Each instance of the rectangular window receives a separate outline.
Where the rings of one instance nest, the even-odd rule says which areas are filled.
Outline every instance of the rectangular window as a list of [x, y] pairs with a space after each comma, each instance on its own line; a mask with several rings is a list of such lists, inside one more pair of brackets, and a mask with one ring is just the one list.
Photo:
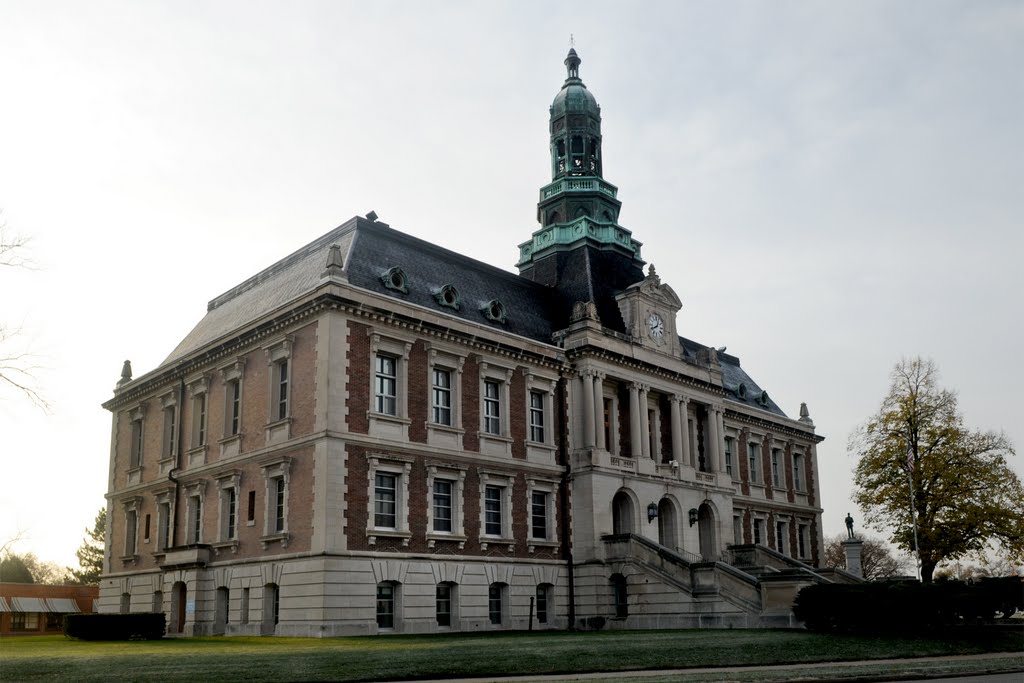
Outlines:
[[452, 501], [453, 481], [439, 480], [434, 480], [433, 495], [433, 530], [436, 532], [452, 532], [453, 528], [452, 511]]
[[240, 408], [241, 385], [239, 380], [233, 380], [228, 382], [227, 386], [228, 404], [228, 435], [233, 436], [239, 434], [240, 430], [240, 419], [241, 415]]
[[786, 554], [786, 524], [783, 522], [776, 522], [776, 549], [778, 552]]
[[726, 473], [732, 476], [733, 474], [733, 452], [732, 445], [733, 439], [727, 436], [724, 440], [724, 447], [725, 465]]
[[378, 353], [376, 357], [375, 378], [376, 412], [387, 415], [397, 415], [397, 358]]
[[807, 539], [808, 527], [805, 523], [798, 526], [798, 534], [797, 538], [798, 544], [798, 554], [800, 558], [807, 558]]
[[485, 535], [501, 536], [503, 531], [503, 521], [502, 500], [503, 490], [501, 487], [488, 485], [485, 489]]
[[433, 372], [432, 401], [432, 417], [434, 423], [448, 426], [452, 426], [452, 374], [450, 370], [435, 368]]
[[195, 397], [193, 403], [193, 412], [195, 423], [195, 432], [194, 447], [200, 447], [205, 445], [206, 439], [207, 405], [206, 394], [204, 393]]
[[395, 601], [394, 590], [394, 585], [381, 583], [377, 587], [377, 624], [379, 628], [386, 629], [390, 629], [394, 628], [394, 611]]
[[237, 532], [236, 518], [237, 498], [236, 489], [232, 487], [226, 490], [227, 515], [226, 534], [226, 539], [235, 539]]
[[536, 613], [538, 623], [544, 624], [547, 623], [548, 614], [547, 595], [547, 590], [546, 586], [541, 585], [536, 588]]
[[163, 458], [166, 459], [173, 457], [175, 453], [177, 431], [176, 426], [176, 406], [168, 406], [163, 410], [164, 421]]
[[793, 459], [793, 473], [794, 487], [796, 491], [804, 491], [805, 489], [803, 478], [803, 468], [804, 456], [801, 454], [794, 454]]
[[130, 468], [134, 469], [141, 466], [143, 447], [143, 423], [141, 419], [133, 419], [131, 422], [131, 438], [130, 463]]
[[288, 417], [288, 393], [289, 371], [288, 360], [284, 359], [277, 363], [277, 380], [276, 403], [276, 419], [282, 420]]
[[531, 537], [535, 539], [547, 539], [548, 535], [547, 527], [548, 525], [548, 504], [549, 494], [545, 492], [533, 492], [531, 498]]
[[451, 626], [452, 608], [452, 589], [450, 584], [441, 583], [436, 586], [436, 619], [437, 625], [446, 627]]
[[169, 546], [170, 532], [170, 514], [171, 508], [169, 503], [160, 503], [158, 509], [158, 550], [164, 550]]
[[501, 435], [501, 423], [500, 394], [501, 386], [499, 382], [491, 380], [485, 380], [484, 385], [484, 431], [489, 434], [497, 435]]
[[753, 540], [754, 544], [762, 544], [763, 542], [764, 520], [760, 519], [755, 519], [753, 522]]
[[144, 520], [144, 540], [148, 543], [150, 539], [151, 525], [151, 515], [146, 513]]
[[781, 475], [779, 457], [780, 449], [772, 449], [771, 456], [772, 480], [774, 488], [781, 488]]
[[377, 528], [397, 528], [396, 502], [397, 498], [397, 475], [378, 472], [375, 476], [374, 523]]
[[733, 543], [737, 545], [743, 544], [742, 519], [740, 516], [733, 516]]
[[126, 556], [136, 555], [136, 541], [138, 530], [137, 526], [138, 524], [137, 512], [133, 510], [126, 511], [125, 552]]
[[255, 502], [256, 492], [252, 490], [248, 492], [247, 509], [247, 522], [251, 523], [255, 521]]
[[285, 527], [285, 499], [286, 483], [284, 477], [278, 477], [273, 480], [274, 484], [272, 490], [275, 496], [274, 519], [274, 529], [275, 533], [280, 533], [284, 531]]
[[751, 483], [756, 483], [759, 481], [758, 472], [758, 462], [760, 454], [760, 446], [755, 443], [748, 444], [749, 456], [749, 468], [750, 470], [749, 479]]
[[534, 442], [541, 443], [545, 443], [545, 413], [544, 409], [545, 397], [545, 393], [538, 391], [530, 391], [529, 420], [530, 436], [530, 440]]
[[202, 534], [202, 499], [198, 496], [190, 496], [189, 501], [190, 542], [194, 544], [201, 542]]
[[492, 625], [500, 625], [502, 622], [502, 587], [498, 584], [491, 584], [489, 587], [488, 599], [489, 615], [489, 620]]

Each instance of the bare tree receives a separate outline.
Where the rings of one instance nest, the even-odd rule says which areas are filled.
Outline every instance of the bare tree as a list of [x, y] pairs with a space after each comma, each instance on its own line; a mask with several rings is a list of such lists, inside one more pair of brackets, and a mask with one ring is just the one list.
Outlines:
[[[50, 406], [37, 387], [35, 372], [42, 368], [35, 364], [35, 357], [32, 353], [18, 348], [13, 341], [22, 332], [21, 328], [0, 322], [0, 385], [11, 387], [25, 396], [34, 404], [45, 412], [49, 411]], [[0, 214], [0, 267], [34, 269], [35, 265], [24, 253], [29, 242], [28, 238], [10, 233]]]
[[[865, 537], [863, 541], [861, 560], [863, 577], [868, 580], [879, 580], [907, 574], [910, 570], [910, 561], [894, 554], [891, 547], [883, 541], [875, 538]], [[827, 567], [834, 568], [846, 569], [846, 558], [842, 543], [847, 537], [845, 533], [825, 539], [825, 553], [824, 562]]]

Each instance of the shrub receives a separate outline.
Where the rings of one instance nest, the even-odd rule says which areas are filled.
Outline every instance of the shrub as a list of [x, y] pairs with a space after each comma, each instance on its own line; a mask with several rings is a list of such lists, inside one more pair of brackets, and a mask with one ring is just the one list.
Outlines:
[[1024, 586], [1019, 576], [1002, 579], [983, 579], [974, 584], [953, 581], [930, 584], [905, 581], [853, 584], [822, 584], [806, 587], [798, 594], [794, 604], [794, 614], [809, 630], [822, 631], [857, 632], [903, 631], [918, 632], [922, 630], [1011, 616], [1016, 609], [1024, 610]]
[[89, 613], [87, 614], [69, 614], [64, 616], [64, 634], [69, 637], [85, 640], [149, 640], [163, 638], [165, 631], [165, 615], [161, 613]]

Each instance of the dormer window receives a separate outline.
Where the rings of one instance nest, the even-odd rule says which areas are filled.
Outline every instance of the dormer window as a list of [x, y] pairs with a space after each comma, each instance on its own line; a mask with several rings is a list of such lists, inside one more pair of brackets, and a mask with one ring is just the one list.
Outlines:
[[507, 319], [505, 307], [499, 300], [491, 300], [481, 308], [481, 311], [488, 320], [499, 323], [504, 324]]
[[746, 398], [746, 388], [745, 384], [741, 383], [737, 386], [737, 394], [739, 398], [744, 399]]
[[762, 391], [762, 392], [758, 398], [758, 402], [763, 406], [767, 407], [768, 403], [769, 403], [769, 399], [768, 395], [766, 391]]
[[452, 284], [447, 284], [435, 292], [435, 297], [440, 305], [454, 309], [459, 311], [461, 300], [458, 290]]
[[381, 275], [382, 282], [386, 288], [408, 294], [407, 278], [403, 270], [396, 266], [389, 269]]

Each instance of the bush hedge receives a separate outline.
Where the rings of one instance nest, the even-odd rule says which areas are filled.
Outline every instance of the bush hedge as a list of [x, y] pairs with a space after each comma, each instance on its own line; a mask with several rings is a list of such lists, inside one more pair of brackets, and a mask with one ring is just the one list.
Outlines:
[[85, 640], [148, 640], [159, 639], [164, 636], [166, 625], [164, 613], [90, 613], [86, 614], [66, 614], [63, 623], [65, 636]]
[[1019, 577], [981, 579], [971, 583], [952, 581], [924, 584], [913, 581], [900, 581], [854, 584], [822, 584], [809, 586], [801, 590], [794, 603], [794, 613], [810, 630], [841, 632], [917, 631], [954, 625], [968, 624], [1008, 617], [1018, 610], [1024, 611], [1024, 579]]

